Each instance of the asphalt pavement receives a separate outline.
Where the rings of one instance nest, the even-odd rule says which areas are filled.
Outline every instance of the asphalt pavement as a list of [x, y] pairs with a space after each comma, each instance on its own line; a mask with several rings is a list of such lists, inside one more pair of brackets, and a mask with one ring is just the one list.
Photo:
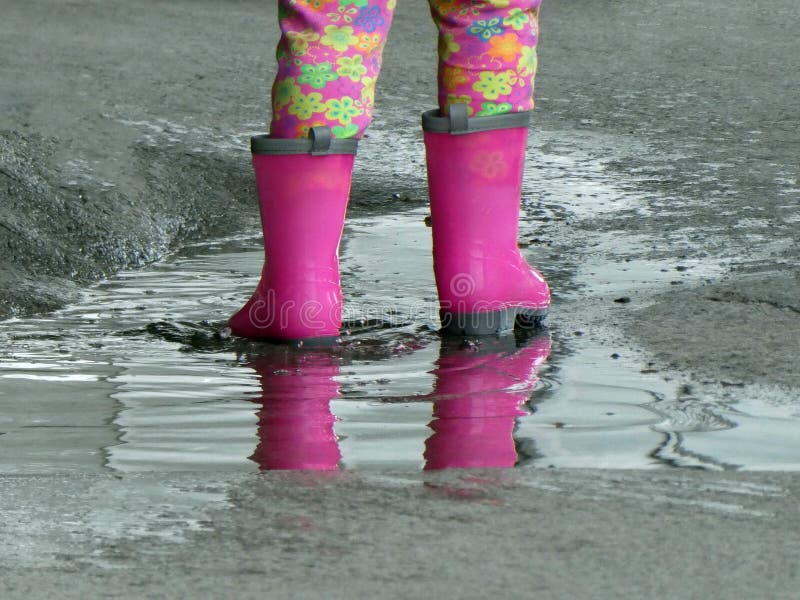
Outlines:
[[[1, 477], [0, 595], [4, 598], [347, 597], [408, 597], [431, 592], [447, 597], [575, 598], [648, 597], [797, 597], [797, 475], [788, 473], [517, 471], [512, 472], [347, 474], [327, 480], [281, 474], [248, 477], [228, 474], [91, 476], [76, 474]], [[800, 103], [797, 92], [800, 12], [794, 2], [651, 0], [597, 2], [574, 0], [543, 5], [537, 101], [521, 231], [555, 288], [553, 327], [561, 333], [574, 330], [635, 351], [696, 389], [723, 394], [781, 391], [782, 402], [795, 402], [800, 344], [798, 256]], [[140, 0], [122, 3], [1, 0], [0, 10], [0, 318], [60, 307], [86, 285], [123, 268], [145, 266], [188, 241], [253, 228], [256, 217], [246, 137], [264, 129], [277, 33], [274, 2], [178, 0], [167, 5]], [[419, 116], [435, 99], [435, 41], [425, 2], [400, 0], [378, 90], [376, 121], [361, 148], [353, 189], [352, 214], [388, 213], [425, 203], [424, 173], [408, 167], [421, 161]], [[569, 191], [574, 179], [597, 183], [598, 193]], [[614, 278], [636, 272], [623, 286]]]

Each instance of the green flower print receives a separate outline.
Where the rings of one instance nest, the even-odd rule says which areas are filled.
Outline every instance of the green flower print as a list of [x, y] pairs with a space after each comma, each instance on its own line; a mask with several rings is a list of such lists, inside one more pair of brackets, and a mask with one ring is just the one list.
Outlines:
[[446, 103], [447, 105], [458, 104], [466, 104], [467, 106], [468, 116], [473, 116], [474, 111], [470, 104], [472, 99], [469, 95], [463, 94], [462, 95], [448, 94], [447, 96]]
[[354, 6], [350, 7], [343, 6], [339, 6], [335, 12], [330, 12], [326, 14], [330, 22], [337, 23], [342, 22], [349, 23], [353, 23], [353, 17], [359, 13], [359, 8]]
[[522, 30], [525, 25], [530, 21], [529, 15], [520, 8], [515, 8], [508, 12], [510, 13], [503, 20], [503, 24], [512, 28], [517, 31]]
[[288, 109], [289, 114], [297, 116], [299, 120], [307, 120], [311, 118], [314, 113], [320, 113], [325, 111], [326, 106], [321, 101], [323, 96], [319, 93], [313, 92], [307, 95], [299, 93], [292, 97], [292, 102]]
[[331, 99], [326, 102], [327, 111], [324, 113], [327, 119], [337, 121], [343, 125], [349, 125], [354, 117], [363, 114], [363, 109], [356, 107], [354, 99], [348, 96], [345, 96], [340, 99], [335, 98]]
[[334, 126], [331, 130], [334, 138], [351, 138], [357, 134], [359, 130], [358, 126], [352, 123], [345, 126]]
[[467, 30], [467, 34], [478, 37], [483, 41], [487, 41], [495, 35], [503, 34], [504, 29], [501, 25], [501, 19], [498, 17], [487, 20], [483, 19], [475, 21], [473, 23]]
[[458, 11], [458, 14], [463, 17], [471, 16], [478, 16], [481, 14], [481, 10], [485, 5], [479, 2], [469, 2], [461, 7]]
[[345, 78], [346, 77], [350, 79], [354, 82], [358, 82], [366, 73], [367, 69], [363, 64], [363, 55], [356, 55], [352, 57], [342, 57], [337, 60], [339, 67], [336, 71], [339, 77]]
[[476, 116], [488, 116], [506, 114], [512, 111], [512, 104], [507, 102], [498, 103], [488, 102], [483, 102], [481, 105], [481, 109]]
[[375, 77], [364, 77], [361, 81], [362, 86], [361, 99], [362, 104], [368, 108], [372, 107], [374, 103], [374, 99], [376, 83]]
[[325, 87], [327, 83], [338, 79], [339, 75], [333, 72], [331, 63], [324, 62], [317, 65], [309, 64], [305, 64], [301, 66], [302, 75], [296, 79], [300, 83], [309, 85], [315, 89], [321, 89]]
[[292, 56], [304, 56], [307, 52], [310, 43], [319, 40], [320, 36], [311, 29], [307, 29], [302, 31], [287, 31], [285, 35], [288, 42], [289, 49]]
[[327, 45], [340, 52], [345, 52], [349, 47], [358, 43], [358, 38], [353, 35], [353, 28], [349, 26], [338, 27], [334, 25], [325, 26], [325, 34], [320, 41], [323, 45]]
[[453, 34], [448, 32], [439, 38], [439, 56], [442, 61], [447, 61], [452, 55], [460, 50], [461, 46], [455, 42]]
[[292, 99], [300, 94], [300, 89], [295, 83], [294, 78], [287, 78], [277, 82], [273, 90], [273, 105], [275, 109], [280, 110], [290, 103]]
[[518, 62], [517, 68], [522, 76], [530, 76], [536, 73], [538, 61], [537, 60], [537, 52], [536, 47], [531, 47], [523, 46], [520, 58]]
[[502, 95], [509, 95], [512, 90], [512, 79], [516, 74], [512, 71], [507, 71], [498, 73], [490, 71], [479, 72], [479, 81], [474, 83], [472, 87], [473, 90], [480, 93], [488, 100], [495, 100]]
[[338, 0], [340, 6], [345, 7], [350, 5], [354, 5], [358, 7], [363, 7], [368, 5], [368, 0]]

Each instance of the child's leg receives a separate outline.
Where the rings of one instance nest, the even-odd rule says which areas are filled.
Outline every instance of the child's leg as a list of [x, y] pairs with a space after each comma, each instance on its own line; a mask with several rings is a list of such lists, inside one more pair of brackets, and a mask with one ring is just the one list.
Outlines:
[[439, 30], [439, 66], [438, 73], [440, 110], [446, 114], [448, 104], [467, 103], [469, 117], [476, 117], [532, 110], [534, 81], [537, 66], [538, 14], [541, 0], [429, 0], [433, 18]]
[[277, 138], [305, 138], [311, 126], [328, 125], [336, 138], [361, 138], [372, 118], [375, 85], [380, 69], [383, 49], [397, 0], [280, 0], [279, 17], [282, 36], [277, 49], [278, 69], [272, 90], [272, 117], [270, 136]]

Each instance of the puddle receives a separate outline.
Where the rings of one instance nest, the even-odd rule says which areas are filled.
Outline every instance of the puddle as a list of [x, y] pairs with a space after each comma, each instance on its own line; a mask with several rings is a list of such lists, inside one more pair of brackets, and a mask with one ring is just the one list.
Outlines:
[[[349, 334], [338, 349], [300, 351], [284, 346], [219, 339], [215, 331], [253, 290], [262, 259], [259, 239], [243, 237], [198, 244], [145, 271], [125, 272], [88, 290], [80, 303], [42, 318], [10, 320], [0, 323], [0, 473], [256, 470], [280, 468], [385, 470], [461, 467], [523, 467], [772, 469], [795, 470], [800, 466], [796, 410], [755, 398], [737, 403], [708, 394], [685, 395], [677, 384], [633, 361], [619, 360], [589, 336], [581, 337], [556, 329], [526, 338], [487, 339], [478, 344], [440, 338], [424, 209], [350, 221], [341, 253]], [[652, 285], [667, 285], [671, 279], [705, 276], [700, 264], [633, 263], [584, 266], [582, 293], [613, 293], [646, 280]], [[560, 310], [571, 301], [567, 293]]]

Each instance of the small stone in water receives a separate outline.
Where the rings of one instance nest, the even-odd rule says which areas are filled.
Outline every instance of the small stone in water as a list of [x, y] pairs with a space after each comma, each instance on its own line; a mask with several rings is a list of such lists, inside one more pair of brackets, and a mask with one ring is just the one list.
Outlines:
[[473, 340], [465, 339], [461, 344], [461, 348], [464, 349], [472, 349], [477, 350], [479, 343]]

